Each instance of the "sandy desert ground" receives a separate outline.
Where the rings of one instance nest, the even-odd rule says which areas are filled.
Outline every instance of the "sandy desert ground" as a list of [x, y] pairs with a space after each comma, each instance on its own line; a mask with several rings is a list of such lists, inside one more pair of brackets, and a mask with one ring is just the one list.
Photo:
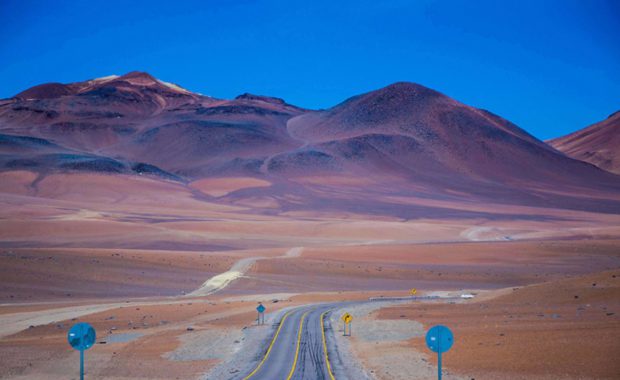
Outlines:
[[[476, 299], [455, 304], [435, 303], [431, 304], [398, 306], [383, 309], [372, 316], [375, 321], [406, 321], [419, 322], [426, 328], [435, 324], [444, 324], [451, 327], [455, 335], [455, 344], [452, 350], [444, 356], [444, 363], [451, 373], [478, 379], [556, 379], [560, 378], [583, 379], [617, 379], [620, 375], [620, 365], [612, 358], [620, 351], [620, 271], [616, 269], [532, 285], [485, 292]], [[390, 359], [409, 360], [415, 351], [425, 352], [425, 345], [421, 336], [399, 339], [386, 347], [385, 353]], [[376, 347], [359, 344], [360, 354], [374, 359], [374, 364], [382, 360], [376, 356]], [[427, 355], [426, 359], [432, 363], [437, 363], [435, 355]], [[391, 369], [376, 367], [377, 373], [385, 373]]]
[[[581, 211], [474, 204], [450, 204], [437, 201], [436, 207], [453, 207], [494, 217], [465, 218], [455, 217], [405, 219], [372, 216], [362, 213], [338, 214], [305, 212], [273, 213], [266, 209], [210, 201], [195, 195], [200, 188], [136, 177], [77, 174], [49, 175], [32, 188], [32, 172], [1, 172], [0, 251], [0, 378], [52, 379], [77, 377], [77, 353], [66, 344], [67, 329], [76, 321], [88, 321], [99, 331], [98, 343], [86, 354], [89, 378], [132, 379], [208, 378], [210, 369], [238, 371], [244, 364], [230, 359], [265, 340], [270, 330], [253, 327], [257, 300], [267, 303], [271, 319], [283, 308], [315, 302], [363, 299], [373, 296], [407, 295], [412, 287], [423, 292], [476, 292], [479, 297], [466, 303], [397, 305], [360, 314], [359, 325], [367, 324], [369, 337], [355, 336], [341, 346], [359, 365], [358, 372], [373, 379], [400, 379], [410, 369], [403, 359], [414, 358], [419, 376], [433, 373], [434, 360], [422, 343], [421, 335], [430, 325], [441, 322], [453, 327], [458, 341], [444, 362], [449, 375], [458, 378], [613, 378], [619, 375], [617, 365], [603, 363], [618, 354], [618, 269], [620, 265], [620, 220], [617, 215]], [[192, 294], [212, 278], [230, 270], [239, 272], [222, 287]], [[233, 181], [229, 186], [262, 186], [258, 183]], [[404, 341], [384, 332], [392, 329], [403, 333]], [[425, 202], [412, 197], [402, 202]], [[231, 191], [223, 185], [217, 191]]]

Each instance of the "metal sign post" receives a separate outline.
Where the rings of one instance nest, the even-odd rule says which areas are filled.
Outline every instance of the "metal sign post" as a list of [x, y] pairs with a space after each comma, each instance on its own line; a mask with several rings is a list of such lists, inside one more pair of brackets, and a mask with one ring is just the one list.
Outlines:
[[71, 327], [68, 333], [68, 341], [71, 346], [75, 349], [80, 351], [80, 380], [84, 380], [84, 351], [92, 347], [96, 339], [96, 333], [94, 328], [90, 324], [86, 323], [78, 323]]
[[258, 313], [257, 322], [258, 325], [264, 324], [264, 311], [267, 309], [261, 304], [263, 303], [259, 303], [259, 305], [256, 309]]
[[343, 336], [347, 336], [347, 324], [349, 328], [349, 332], [348, 336], [351, 336], [351, 324], [353, 317], [348, 313], [344, 313], [341, 318], [344, 323]]
[[453, 334], [450, 329], [445, 326], [441, 325], [436, 325], [429, 330], [426, 335], [426, 343], [429, 349], [438, 354], [438, 380], [441, 380], [442, 376], [442, 353], [447, 352], [452, 346], [454, 342]]

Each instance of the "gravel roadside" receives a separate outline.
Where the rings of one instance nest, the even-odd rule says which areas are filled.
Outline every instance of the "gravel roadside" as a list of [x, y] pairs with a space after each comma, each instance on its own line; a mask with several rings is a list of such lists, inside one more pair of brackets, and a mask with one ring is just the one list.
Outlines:
[[[431, 353], [418, 352], [410, 347], [407, 343], [410, 339], [424, 336], [426, 332], [423, 325], [415, 321], [409, 320], [377, 320], [372, 313], [382, 308], [398, 305], [404, 301], [388, 302], [379, 301], [350, 305], [333, 311], [329, 317], [330, 323], [334, 328], [335, 344], [337, 348], [337, 355], [329, 360], [335, 361], [335, 374], [336, 379], [363, 380], [413, 380], [432, 379], [437, 377], [437, 367], [428, 363], [428, 357]], [[352, 329], [352, 336], [343, 336], [343, 322], [339, 319], [345, 311], [353, 316]], [[460, 380], [465, 378], [454, 376], [444, 369], [443, 378], [447, 380]]]

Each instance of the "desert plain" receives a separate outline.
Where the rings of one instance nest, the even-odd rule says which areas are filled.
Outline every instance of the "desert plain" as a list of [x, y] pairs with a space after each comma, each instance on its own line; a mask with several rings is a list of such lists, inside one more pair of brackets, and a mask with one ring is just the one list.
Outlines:
[[[309, 303], [358, 300], [384, 296], [407, 296], [411, 287], [426, 295], [445, 292], [476, 294], [472, 300], [453, 302], [408, 302], [382, 306], [360, 317], [359, 323], [380, 323], [387, 335], [366, 339], [363, 331], [352, 336], [346, 347], [370, 377], [404, 379], [418, 364], [432, 366], [436, 360], [419, 335], [400, 340], [386, 331], [403, 328], [403, 319], [426, 328], [439, 323], [452, 327], [456, 338], [455, 348], [443, 357], [448, 378], [611, 379], [619, 377], [620, 368], [613, 359], [620, 350], [620, 223], [617, 215], [541, 208], [533, 209], [495, 205], [449, 205], [463, 211], [489, 214], [490, 218], [422, 218], [413, 220], [360, 214], [330, 215], [308, 212], [272, 215], [237, 205], [224, 205], [196, 199], [193, 188], [138, 177], [91, 174], [63, 174], [47, 176], [34, 189], [29, 185], [36, 177], [28, 171], [2, 172], [2, 185], [0, 325], [0, 377], [31, 379], [76, 378], [77, 353], [66, 344], [67, 329], [77, 321], [89, 321], [98, 331], [98, 342], [87, 354], [87, 375], [91, 378], [122, 379], [209, 378], [209, 371], [230, 359], [246, 343], [241, 331], [267, 329], [255, 325], [255, 305], [262, 300], [271, 314], [282, 308]], [[243, 273], [212, 293], [195, 294], [211, 278], [226, 272], [239, 260], [250, 260]], [[232, 181], [236, 190], [254, 182]], [[251, 355], [259, 355], [260, 347], [245, 347]], [[243, 364], [233, 363], [231, 369], [240, 369]], [[505, 218], [505, 214], [526, 216]]]

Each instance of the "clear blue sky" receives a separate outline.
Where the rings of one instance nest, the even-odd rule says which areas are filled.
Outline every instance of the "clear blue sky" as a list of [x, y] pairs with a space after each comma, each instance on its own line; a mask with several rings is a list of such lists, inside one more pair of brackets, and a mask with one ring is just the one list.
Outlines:
[[154, 1], [62, 1], [0, 0], [0, 98], [9, 97], [31, 86], [45, 82], [69, 82], [137, 70], [149, 72], [160, 79], [177, 83], [191, 90], [217, 97], [230, 98], [244, 92], [273, 95], [307, 108], [327, 108], [351, 96], [399, 81], [412, 81], [431, 87], [468, 104], [487, 109], [511, 120], [542, 139], [562, 135], [604, 118], [620, 108], [620, 1], [609, 0], [513, 1], [508, 0], [400, 1]]

